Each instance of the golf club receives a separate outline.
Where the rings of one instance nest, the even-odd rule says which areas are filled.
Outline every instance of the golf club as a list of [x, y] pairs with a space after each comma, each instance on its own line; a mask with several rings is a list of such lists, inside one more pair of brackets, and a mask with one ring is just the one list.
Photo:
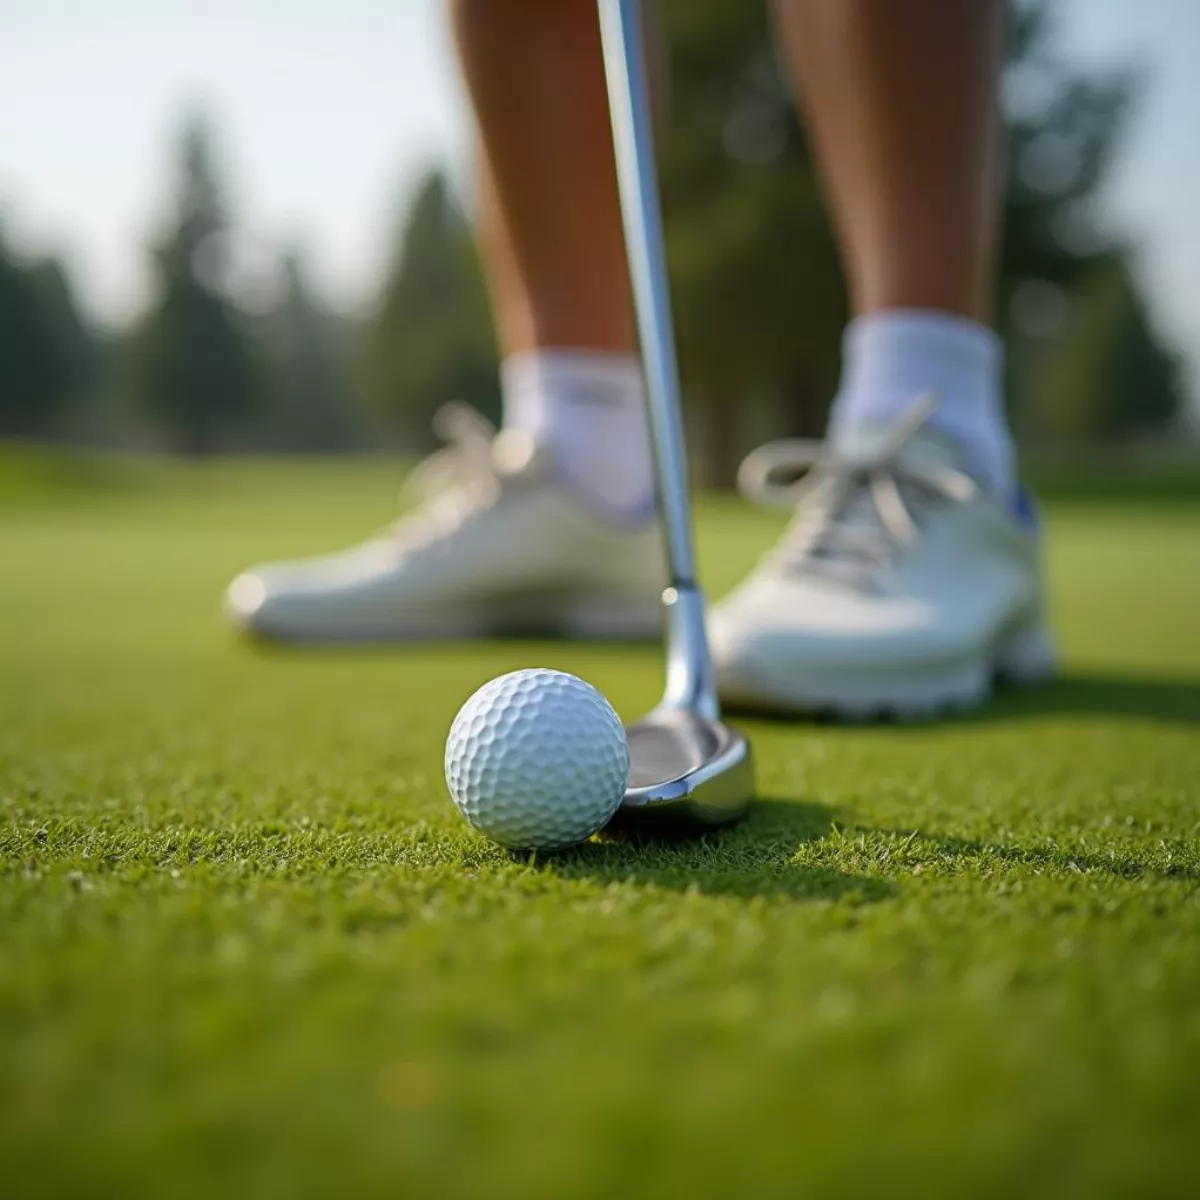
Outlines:
[[705, 629], [705, 600], [696, 580], [677, 365], [664, 254], [659, 195], [654, 155], [642, 12], [638, 0], [598, 0], [622, 213], [648, 393], [649, 422], [670, 581], [663, 598], [666, 611], [666, 685], [663, 699], [647, 716], [627, 727], [631, 772], [615, 825], [689, 830], [728, 823], [744, 815], [755, 790], [750, 745], [741, 733], [722, 722]]

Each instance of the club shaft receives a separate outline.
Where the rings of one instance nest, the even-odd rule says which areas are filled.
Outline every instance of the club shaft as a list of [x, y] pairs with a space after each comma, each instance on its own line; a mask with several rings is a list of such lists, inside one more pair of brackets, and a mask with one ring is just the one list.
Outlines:
[[680, 388], [665, 258], [642, 15], [639, 0], [598, 0], [623, 222], [648, 395], [648, 416], [656, 469], [656, 479], [671, 582], [676, 588], [696, 587], [685, 448], [681, 417]]

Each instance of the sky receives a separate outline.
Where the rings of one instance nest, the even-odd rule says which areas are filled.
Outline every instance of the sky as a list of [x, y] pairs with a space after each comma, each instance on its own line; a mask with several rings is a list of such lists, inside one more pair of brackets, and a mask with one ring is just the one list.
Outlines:
[[[352, 310], [369, 302], [391, 251], [404, 198], [425, 166], [444, 161], [461, 171], [469, 141], [469, 118], [457, 76], [440, 0], [236, 0], [0, 0], [0, 226], [31, 250], [63, 254], [87, 312], [101, 324], [118, 325], [137, 312], [148, 292], [146, 237], [170, 199], [169, 157], [181, 113], [202, 110], [216, 127], [233, 213], [260, 261], [287, 244], [304, 246], [315, 283], [334, 304]], [[1147, 90], [1133, 116], [1101, 207], [1106, 221], [1135, 239], [1156, 312], [1192, 366], [1193, 397], [1200, 397], [1200, 153], [1200, 2], [1192, 0], [1060, 0], [1063, 55], [1098, 66], [1134, 60], [1147, 70]]]

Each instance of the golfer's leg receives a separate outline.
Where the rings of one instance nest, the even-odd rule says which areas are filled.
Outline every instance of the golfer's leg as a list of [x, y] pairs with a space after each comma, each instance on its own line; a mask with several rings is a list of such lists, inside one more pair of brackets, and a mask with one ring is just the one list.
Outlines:
[[479, 242], [486, 264], [500, 345], [506, 356], [546, 348], [575, 347], [629, 354], [634, 350], [635, 334], [626, 270], [595, 0], [454, 0], [452, 12], [461, 65], [476, 117]]
[[[849, 280], [854, 316], [845, 338], [842, 381], [832, 414], [831, 440], [839, 453], [824, 467], [837, 485], [816, 488], [778, 551], [714, 610], [711, 626], [714, 659], [725, 698], [788, 710], [825, 710], [858, 717], [888, 712], [913, 715], [972, 704], [987, 696], [995, 673], [1030, 679], [1049, 671], [1053, 659], [1041, 624], [1037, 529], [1014, 487], [1012, 453], [1001, 401], [1002, 346], [988, 325], [997, 219], [998, 147], [996, 93], [1001, 41], [1000, 0], [775, 0], [779, 28], [828, 194]], [[787, 446], [763, 453], [747, 474], [790, 463]], [[930, 392], [939, 403], [919, 427], [921, 397]], [[864, 471], [862, 455], [889, 455]]]
[[989, 316], [996, 226], [999, 145], [996, 94], [1002, 39], [1000, 0], [806, 0], [777, 0], [775, 7], [780, 32], [835, 214], [856, 313], [900, 308], [941, 310], [985, 322]]
[[[346, 555], [256, 566], [235, 579], [226, 596], [227, 611], [238, 625], [261, 636], [291, 641], [389, 641], [518, 633], [656, 638], [661, 627], [662, 555], [656, 526], [640, 363], [633, 354], [634, 336], [595, 0], [453, 0], [451, 18], [477, 123], [479, 175], [475, 200], [480, 242], [502, 355], [504, 426], [526, 453], [510, 455], [515, 440], [507, 438], [492, 456], [461, 453], [453, 480], [444, 469], [426, 478], [446, 479], [453, 496], [434, 495], [395, 524], [393, 534]], [[479, 424], [459, 415], [458, 435], [467, 449], [478, 441]]]
[[641, 373], [634, 355], [635, 329], [624, 249], [596, 0], [452, 0], [453, 22], [460, 58], [477, 123], [478, 232], [504, 365], [505, 425], [523, 428], [551, 444], [563, 470], [588, 500], [619, 515], [646, 513], [653, 491], [645, 442]]
[[834, 216], [856, 318], [847, 333], [845, 372], [834, 415], [834, 426], [889, 420], [921, 391], [936, 391], [942, 404], [933, 421], [959, 440], [980, 481], [1002, 492], [1012, 487], [1012, 455], [1000, 401], [1001, 350], [989, 327], [997, 235], [1001, 151], [996, 89], [1002, 50], [1002, 0], [774, 0], [777, 23]]

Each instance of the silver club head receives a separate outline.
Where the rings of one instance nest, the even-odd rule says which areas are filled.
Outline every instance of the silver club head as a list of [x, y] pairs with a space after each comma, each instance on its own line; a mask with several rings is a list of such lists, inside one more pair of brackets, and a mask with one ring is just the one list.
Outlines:
[[722, 722], [683, 711], [657, 710], [627, 728], [630, 750], [630, 775], [623, 802], [611, 826], [618, 829], [642, 828], [648, 832], [693, 833], [738, 820], [744, 815], [754, 792], [753, 766], [749, 742], [740, 732]]

